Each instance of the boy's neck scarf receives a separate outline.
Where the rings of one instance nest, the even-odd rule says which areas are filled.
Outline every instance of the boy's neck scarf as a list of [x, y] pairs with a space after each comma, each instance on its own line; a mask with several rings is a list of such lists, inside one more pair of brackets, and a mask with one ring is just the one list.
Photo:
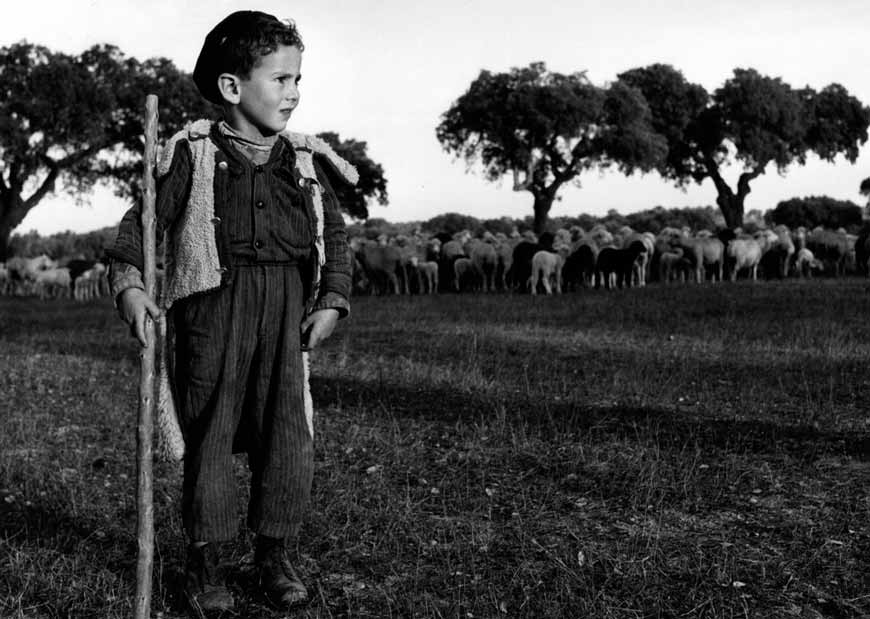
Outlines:
[[218, 122], [218, 129], [223, 136], [227, 138], [231, 145], [255, 165], [262, 165], [267, 162], [274, 146], [277, 142], [279, 138], [278, 134], [266, 137], [250, 137], [242, 134], [233, 128], [225, 121]]

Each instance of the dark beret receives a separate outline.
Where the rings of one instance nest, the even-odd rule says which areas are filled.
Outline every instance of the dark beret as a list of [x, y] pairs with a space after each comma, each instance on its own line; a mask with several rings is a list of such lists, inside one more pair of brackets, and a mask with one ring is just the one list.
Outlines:
[[224, 102], [217, 85], [217, 79], [220, 74], [226, 71], [226, 61], [232, 51], [231, 46], [241, 38], [249, 38], [257, 33], [265, 21], [279, 21], [276, 17], [257, 11], [238, 11], [229, 15], [216, 25], [206, 36], [193, 72], [193, 79], [202, 96], [213, 103], [220, 104]]

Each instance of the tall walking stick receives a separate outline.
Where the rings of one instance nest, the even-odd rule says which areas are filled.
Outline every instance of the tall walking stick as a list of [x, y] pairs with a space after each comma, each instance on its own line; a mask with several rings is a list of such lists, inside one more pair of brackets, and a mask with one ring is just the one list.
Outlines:
[[[137, 443], [137, 533], [138, 541], [137, 580], [134, 619], [150, 619], [150, 608], [152, 585], [154, 542], [152, 471], [153, 459], [152, 448], [154, 420], [155, 326], [146, 311], [145, 333], [147, 346], [141, 349]], [[144, 262], [144, 280], [146, 294], [153, 299], [156, 291], [156, 219], [155, 214], [156, 188], [154, 174], [157, 150], [157, 96], [149, 94], [146, 98], [144, 131], [145, 138], [143, 192], [143, 202], [141, 212], [143, 236], [142, 247]]]

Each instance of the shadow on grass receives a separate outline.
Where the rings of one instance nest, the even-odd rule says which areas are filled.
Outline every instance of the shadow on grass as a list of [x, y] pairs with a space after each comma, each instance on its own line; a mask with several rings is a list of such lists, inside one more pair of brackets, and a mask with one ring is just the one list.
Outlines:
[[786, 454], [809, 462], [824, 456], [839, 455], [870, 462], [870, 435], [864, 433], [828, 431], [808, 425], [792, 425], [760, 420], [704, 416], [692, 411], [640, 406], [597, 406], [568, 402], [547, 402], [545, 406], [524, 395], [497, 401], [472, 394], [436, 388], [429, 385], [411, 388], [389, 383], [376, 384], [371, 382], [340, 378], [320, 379], [312, 377], [312, 393], [319, 407], [364, 406], [369, 409], [384, 410], [385, 416], [452, 424], [495, 421], [501, 407], [507, 424], [525, 427], [543, 437], [585, 432], [603, 438], [656, 440], [661, 447], [680, 449], [690, 446], [739, 453]]

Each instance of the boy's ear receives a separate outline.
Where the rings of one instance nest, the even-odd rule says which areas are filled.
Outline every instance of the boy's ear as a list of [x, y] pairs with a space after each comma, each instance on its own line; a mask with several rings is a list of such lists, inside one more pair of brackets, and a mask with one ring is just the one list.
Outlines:
[[231, 104], [238, 104], [240, 99], [240, 81], [238, 77], [229, 73], [222, 73], [218, 78], [218, 89], [225, 101]]

